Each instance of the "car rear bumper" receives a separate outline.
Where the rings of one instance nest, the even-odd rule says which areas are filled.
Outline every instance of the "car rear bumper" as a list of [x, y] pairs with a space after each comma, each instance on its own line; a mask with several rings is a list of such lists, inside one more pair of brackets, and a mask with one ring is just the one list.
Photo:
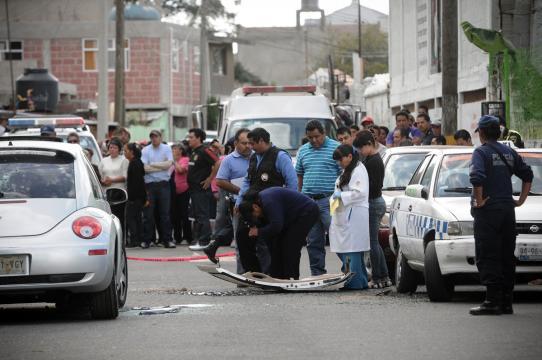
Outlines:
[[[475, 263], [475, 250], [474, 237], [469, 238], [462, 238], [451, 240], [435, 240], [435, 247], [442, 275], [443, 274], [470, 273], [479, 273]], [[520, 261], [518, 260], [516, 264], [516, 273], [542, 273], [542, 261]], [[535, 236], [526, 235], [517, 237], [516, 244], [516, 257], [519, 253], [519, 248], [523, 246], [532, 247], [542, 247], [542, 239]]]
[[[114, 262], [113, 251], [107, 248], [108, 244], [100, 240], [92, 241], [83, 241], [76, 239], [70, 243], [66, 241], [60, 241], [54, 245], [47, 241], [32, 239], [2, 238], [0, 242], [0, 255], [14, 256], [19, 255], [27, 255], [29, 273], [25, 275], [8, 276], [0, 275], [0, 295], [32, 291], [43, 292], [62, 290], [74, 293], [96, 292], [104, 290], [109, 284], [113, 274]], [[107, 249], [107, 255], [89, 255], [89, 251], [97, 249]]]

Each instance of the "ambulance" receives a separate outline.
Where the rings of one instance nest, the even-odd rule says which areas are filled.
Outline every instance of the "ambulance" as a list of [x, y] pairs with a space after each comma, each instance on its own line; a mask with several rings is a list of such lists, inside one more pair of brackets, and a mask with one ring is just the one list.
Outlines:
[[334, 107], [324, 95], [320, 93], [314, 85], [305, 86], [245, 86], [233, 91], [228, 102], [221, 106], [218, 138], [223, 144], [235, 135], [236, 131], [242, 128], [253, 129], [259, 127], [266, 129], [270, 134], [271, 141], [274, 145], [287, 151], [294, 157], [298, 149], [302, 145], [302, 141], [305, 136], [305, 125], [312, 120], [317, 120], [321, 122], [328, 136], [335, 138], [337, 128]]

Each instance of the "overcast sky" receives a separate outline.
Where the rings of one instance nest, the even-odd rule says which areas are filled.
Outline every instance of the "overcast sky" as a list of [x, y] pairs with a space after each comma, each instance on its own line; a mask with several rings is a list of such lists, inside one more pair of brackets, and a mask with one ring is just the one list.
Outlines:
[[[221, 0], [228, 11], [236, 14], [235, 23], [245, 27], [249, 27], [296, 26], [296, 10], [301, 9], [301, 0]], [[326, 15], [350, 5], [353, 0], [319, 0], [319, 7], [324, 10]], [[389, 0], [361, 0], [361, 4], [366, 7], [371, 8], [386, 14], [389, 14]], [[180, 14], [166, 20], [182, 24], [187, 24], [187, 19], [185, 15]], [[214, 22], [215, 29], [220, 30], [224, 30], [229, 28], [223, 21]], [[309, 18], [313, 17], [318, 18], [319, 14], [306, 14]], [[302, 15], [302, 19], [306, 18]]]
[[[290, 26], [296, 26], [296, 10], [301, 9], [301, 0], [241, 0], [241, 4], [236, 6], [234, 0], [224, 0], [223, 3], [227, 6], [228, 10], [236, 13], [236, 23], [246, 27]], [[319, 7], [327, 14], [350, 5], [353, 0], [319, 0]], [[366, 7], [371, 8], [386, 14], [389, 14], [389, 0], [361, 0], [361, 4]]]

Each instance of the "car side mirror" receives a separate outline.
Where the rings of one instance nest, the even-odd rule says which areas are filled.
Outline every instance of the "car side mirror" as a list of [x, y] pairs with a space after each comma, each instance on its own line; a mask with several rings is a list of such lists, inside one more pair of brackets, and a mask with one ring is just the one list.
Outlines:
[[112, 205], [117, 205], [122, 204], [126, 202], [128, 198], [127, 193], [124, 189], [114, 188], [110, 188], [106, 190], [106, 198], [109, 204]]
[[413, 185], [408, 185], [405, 190], [405, 194], [408, 196], [416, 198], [422, 198], [426, 200], [427, 200], [429, 196], [429, 193], [428, 188], [420, 184], [415, 184]]

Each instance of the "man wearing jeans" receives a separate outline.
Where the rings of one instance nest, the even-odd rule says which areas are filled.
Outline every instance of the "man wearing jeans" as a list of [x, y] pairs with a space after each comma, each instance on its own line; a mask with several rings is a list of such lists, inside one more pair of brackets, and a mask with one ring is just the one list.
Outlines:
[[308, 235], [307, 244], [307, 249], [310, 261], [311, 275], [316, 276], [326, 273], [325, 264], [325, 243], [326, 233], [329, 229], [331, 219], [329, 205], [329, 197], [333, 194], [337, 177], [341, 174], [341, 169], [333, 158], [333, 153], [339, 144], [337, 141], [333, 140], [326, 136], [325, 131], [320, 121], [316, 120], [310, 120], [306, 126], [306, 137], [310, 140], [299, 149], [296, 166], [299, 190], [312, 199], [317, 203], [320, 210], [320, 218], [312, 228]]
[[142, 155], [141, 159], [144, 165], [145, 173], [145, 186], [148, 196], [149, 206], [144, 208], [144, 241], [141, 245], [142, 248], [148, 248], [153, 238], [155, 227], [155, 223], [154, 216], [156, 207], [158, 207], [160, 225], [160, 233], [163, 238], [161, 239], [167, 248], [176, 248], [175, 244], [172, 240], [172, 236], [170, 216], [170, 200], [169, 169], [173, 163], [173, 157], [171, 149], [168, 145], [162, 143], [162, 139], [160, 131], [153, 129], [150, 133], [151, 144], [145, 147], [142, 151]]
[[195, 251], [203, 250], [209, 244], [211, 235], [210, 216], [211, 218], [211, 202], [213, 198], [211, 187], [211, 181], [215, 177], [218, 170], [218, 157], [208, 148], [202, 145], [206, 138], [206, 134], [204, 130], [197, 128], [189, 129], [188, 140], [189, 145], [192, 150], [190, 157], [188, 175], [188, 182], [191, 200], [191, 204], [195, 219], [194, 230], [194, 239], [195, 243], [188, 247], [190, 250]]

